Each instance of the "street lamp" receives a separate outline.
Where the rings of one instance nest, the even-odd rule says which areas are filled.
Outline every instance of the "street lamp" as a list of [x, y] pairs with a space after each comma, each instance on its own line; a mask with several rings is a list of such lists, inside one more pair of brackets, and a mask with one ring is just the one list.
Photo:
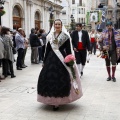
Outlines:
[[[1, 11], [5, 8], [3, 6], [6, 0], [0, 0], [0, 11]], [[2, 14], [0, 14], [0, 26], [1, 24], [1, 18]]]
[[53, 13], [54, 11], [52, 6], [47, 10], [49, 10], [50, 16], [49, 23], [50, 21], [50, 30], [53, 24], [54, 18], [53, 17]]
[[71, 30], [74, 30], [74, 16], [72, 15], [70, 16], [71, 20]]

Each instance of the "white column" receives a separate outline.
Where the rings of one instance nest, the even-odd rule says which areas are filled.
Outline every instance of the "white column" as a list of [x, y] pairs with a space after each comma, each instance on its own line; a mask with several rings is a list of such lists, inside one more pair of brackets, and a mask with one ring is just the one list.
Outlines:
[[33, 5], [32, 1], [29, 0], [28, 2], [27, 11], [27, 26], [28, 28], [27, 27], [28, 30], [27, 32], [28, 38], [31, 31], [32, 25], [31, 26], [32, 21], [31, 16], [31, 8]]
[[9, 11], [13, 11], [12, 6], [12, 2], [6, 1], [8, 2], [5, 2], [4, 6], [3, 4], [4, 8], [4, 9], [6, 13], [2, 16], [1, 17], [1, 25], [4, 26], [11, 28], [13, 28], [13, 17], [12, 13], [14, 12], [7, 12]]
[[30, 18], [31, 22], [31, 28], [35, 28], [35, 4], [31, 4], [30, 9], [30, 17], [31, 19]]
[[[24, 26], [23, 26], [25, 30], [25, 33], [28, 34], [28, 28], [27, 25], [28, 27], [27, 22], [27, 16], [28, 18], [27, 14], [26, 1], [27, 0], [24, 0]], [[28, 36], [28, 35], [27, 34], [27, 36]]]

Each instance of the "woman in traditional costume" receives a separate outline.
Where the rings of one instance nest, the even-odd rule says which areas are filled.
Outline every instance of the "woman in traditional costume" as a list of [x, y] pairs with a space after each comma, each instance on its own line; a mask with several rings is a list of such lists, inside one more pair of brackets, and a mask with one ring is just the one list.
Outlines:
[[41, 102], [48, 105], [53, 105], [53, 110], [58, 110], [59, 106], [67, 103], [70, 103], [78, 99], [82, 96], [82, 92], [79, 74], [75, 63], [73, 67], [75, 72], [75, 80], [73, 77], [72, 72], [69, 66], [68, 67], [64, 61], [66, 56], [74, 53], [73, 52], [73, 51], [70, 39], [70, 35], [62, 24], [62, 22], [60, 19], [56, 19], [54, 22], [54, 24], [50, 32], [47, 37], [46, 50], [44, 59], [43, 63], [43, 67], [40, 73], [38, 81], [37, 90], [38, 95], [37, 98], [38, 102]]

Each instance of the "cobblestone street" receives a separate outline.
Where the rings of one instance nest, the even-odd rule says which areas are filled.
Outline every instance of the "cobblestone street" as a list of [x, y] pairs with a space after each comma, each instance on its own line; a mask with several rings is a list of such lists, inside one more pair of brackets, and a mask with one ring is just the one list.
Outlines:
[[120, 120], [120, 65], [117, 66], [116, 76], [117, 82], [110, 81], [108, 82], [106, 81], [107, 75], [105, 64], [104, 60], [96, 57], [97, 56], [93, 55], [92, 54], [90, 62], [86, 64], [86, 66], [84, 70], [84, 74], [81, 79], [82, 86], [83, 92], [83, 97], [77, 101], [60, 107], [59, 111], [53, 111], [51, 106], [47, 106], [41, 103], [37, 103], [37, 94], [36, 90], [37, 82], [40, 71], [42, 67], [42, 64], [31, 64], [30, 59], [30, 49], [29, 47], [27, 54], [25, 64], [29, 66], [21, 71], [16, 70], [15, 62], [14, 67], [16, 78], [11, 79], [10, 77], [9, 77], [1, 82], [0, 83], [0, 120]]

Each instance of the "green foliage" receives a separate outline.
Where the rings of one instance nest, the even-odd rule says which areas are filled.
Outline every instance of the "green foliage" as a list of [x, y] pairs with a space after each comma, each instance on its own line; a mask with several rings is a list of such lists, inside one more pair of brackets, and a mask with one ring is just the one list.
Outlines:
[[0, 9], [0, 16], [2, 16], [6, 13], [4, 9]]

